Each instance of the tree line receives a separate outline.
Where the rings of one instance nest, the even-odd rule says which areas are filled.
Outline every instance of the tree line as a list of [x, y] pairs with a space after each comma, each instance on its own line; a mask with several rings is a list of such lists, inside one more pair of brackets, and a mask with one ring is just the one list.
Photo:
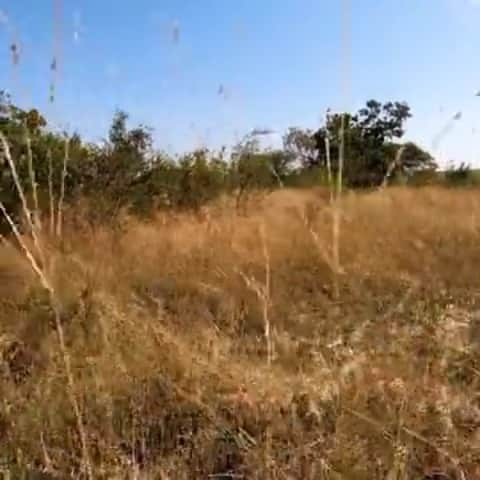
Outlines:
[[[93, 205], [92, 213], [98, 221], [111, 218], [123, 208], [144, 216], [159, 208], [196, 209], [223, 193], [234, 194], [239, 202], [253, 190], [317, 185], [333, 180], [339, 173], [339, 153], [343, 143], [344, 156], [343, 179], [345, 186], [353, 188], [369, 188], [381, 185], [387, 177], [393, 181], [400, 176], [407, 177], [417, 172], [433, 172], [437, 167], [432, 156], [413, 143], [402, 143], [406, 122], [411, 116], [410, 106], [402, 102], [381, 103], [372, 99], [356, 113], [329, 113], [324, 123], [316, 130], [290, 128], [283, 136], [282, 149], [261, 149], [257, 131], [253, 131], [227, 153], [225, 148], [219, 151], [198, 149], [175, 157], [153, 148], [153, 131], [145, 125], [129, 127], [127, 113], [118, 110], [114, 115], [106, 139], [100, 144], [88, 143], [77, 134], [69, 135], [51, 130], [44, 116], [36, 109], [24, 110], [13, 104], [6, 92], [0, 92], [0, 130], [6, 138], [20, 178], [27, 189], [33, 190], [29, 162], [33, 165], [38, 201], [41, 209], [47, 211], [53, 192], [58, 192], [61, 187], [64, 164], [68, 166], [64, 184], [65, 203], [83, 202]], [[12, 215], [19, 215], [20, 205], [13, 178], [3, 153], [0, 159], [0, 200]]]

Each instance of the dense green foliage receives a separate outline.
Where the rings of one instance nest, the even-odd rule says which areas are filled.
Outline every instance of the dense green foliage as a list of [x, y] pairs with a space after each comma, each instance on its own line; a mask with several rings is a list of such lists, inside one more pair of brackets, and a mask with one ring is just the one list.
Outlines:
[[[329, 114], [325, 123], [315, 131], [296, 128], [289, 129], [283, 137], [283, 148], [276, 150], [263, 150], [259, 147], [258, 132], [252, 132], [227, 155], [225, 149], [215, 152], [203, 149], [173, 157], [153, 149], [152, 130], [142, 124], [131, 129], [128, 125], [128, 115], [120, 110], [115, 114], [106, 140], [101, 145], [84, 142], [77, 133], [70, 136], [50, 130], [44, 117], [35, 109], [25, 111], [13, 105], [8, 95], [0, 92], [0, 129], [7, 139], [20, 176], [26, 189], [33, 190], [28, 164], [30, 154], [33, 161], [40, 206], [44, 210], [50, 206], [51, 192], [59, 192], [65, 160], [69, 169], [65, 184], [65, 201], [94, 202], [94, 220], [103, 221], [114, 216], [119, 210], [128, 209], [139, 214], [148, 214], [154, 208], [198, 208], [222, 193], [234, 193], [239, 203], [252, 190], [277, 188], [284, 186], [309, 186], [333, 179], [337, 174], [341, 143], [340, 138], [344, 138], [344, 157], [343, 178], [346, 185], [353, 188], [379, 186], [387, 176], [400, 174], [409, 175], [413, 172], [436, 169], [432, 156], [413, 144], [400, 145], [399, 140], [403, 135], [405, 122], [411, 115], [408, 105], [400, 102], [382, 104], [371, 99], [357, 114]], [[3, 157], [0, 166], [0, 200], [14, 216], [19, 212], [19, 201], [8, 165]]]
[[444, 176], [447, 184], [454, 187], [458, 186], [461, 187], [471, 186], [475, 186], [480, 184], [480, 180], [479, 171], [471, 169], [469, 165], [462, 162], [460, 165], [456, 166], [452, 165], [444, 172]]
[[328, 162], [333, 176], [338, 170], [341, 139], [344, 138], [344, 158], [343, 175], [345, 183], [352, 187], [370, 187], [380, 185], [392, 166], [392, 173], [403, 173], [408, 175], [417, 170], [431, 170], [436, 168], [433, 158], [419, 147], [411, 143], [406, 144], [401, 156], [397, 159], [397, 154], [402, 145], [397, 142], [404, 134], [404, 124], [411, 114], [407, 104], [398, 102], [382, 104], [371, 99], [357, 114], [328, 114], [326, 124], [313, 133], [291, 128], [286, 137], [286, 146], [288, 150], [297, 154], [304, 169], [328, 168]]

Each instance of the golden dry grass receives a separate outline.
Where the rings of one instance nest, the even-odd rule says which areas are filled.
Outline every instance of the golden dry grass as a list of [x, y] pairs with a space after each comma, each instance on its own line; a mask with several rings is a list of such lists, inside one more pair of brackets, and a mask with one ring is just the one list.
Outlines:
[[[116, 228], [89, 228], [67, 211], [63, 240], [49, 243], [49, 271], [62, 306], [61, 315], [96, 478], [200, 479], [211, 478], [325, 479], [336, 478], [357, 479], [480, 478], [480, 315], [478, 311], [480, 279], [480, 192], [472, 191], [392, 188], [379, 193], [346, 195], [343, 201], [340, 246], [339, 298], [333, 294], [332, 243], [332, 217], [325, 191], [278, 191], [250, 206], [246, 215], [237, 216], [227, 200], [211, 206], [203, 220], [186, 214], [162, 214], [147, 224], [126, 217]], [[48, 298], [31, 274], [20, 253], [0, 245], [0, 323], [2, 364], [0, 419], [0, 459], [9, 473], [40, 469], [55, 478], [78, 478], [82, 457]], [[271, 366], [267, 361], [264, 321], [268, 320], [273, 351]]]

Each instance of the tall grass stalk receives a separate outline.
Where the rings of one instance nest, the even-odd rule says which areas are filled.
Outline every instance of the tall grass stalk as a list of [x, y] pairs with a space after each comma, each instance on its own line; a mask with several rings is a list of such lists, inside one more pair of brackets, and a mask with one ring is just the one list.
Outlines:
[[58, 204], [56, 233], [58, 237], [62, 236], [63, 210], [63, 205], [65, 193], [65, 184], [67, 173], [67, 169], [69, 158], [69, 139], [70, 138], [66, 137], [65, 142], [65, 147], [63, 163], [62, 174], [61, 178], [59, 199]]
[[[333, 205], [334, 195], [333, 181], [331, 164], [330, 149], [330, 140], [328, 136], [328, 128], [327, 131], [325, 138], [326, 163], [327, 169], [327, 179], [329, 187], [330, 197], [330, 204]], [[328, 122], [327, 125], [328, 127]]]
[[334, 274], [333, 285], [335, 298], [339, 298], [340, 293], [339, 282], [339, 277], [341, 269], [340, 262], [340, 232], [341, 210], [341, 201], [343, 186], [344, 149], [345, 147], [345, 114], [342, 114], [339, 134], [340, 144], [339, 142], [338, 163], [338, 169], [336, 173], [336, 181], [335, 200], [333, 208], [333, 213], [332, 232], [333, 236], [332, 241], [332, 251], [334, 270]]
[[380, 189], [381, 190], [385, 189], [387, 187], [389, 179], [396, 167], [397, 168], [400, 164], [401, 166], [401, 161], [403, 153], [406, 147], [404, 145], [400, 147], [396, 153], [395, 157], [389, 165], [386, 172], [381, 184]]
[[40, 266], [31, 251], [27, 245], [24, 241], [22, 236], [19, 231], [14, 221], [6, 209], [6, 208], [0, 200], [0, 213], [2, 213], [19, 245], [24, 253], [34, 272], [38, 277], [43, 287], [48, 290], [49, 284]]
[[54, 472], [51, 459], [47, 449], [47, 447], [45, 443], [43, 432], [41, 432], [40, 435], [40, 443], [41, 445], [45, 468], [48, 473], [50, 473]]
[[53, 236], [55, 231], [55, 202], [53, 186], [53, 163], [52, 156], [50, 148], [47, 153], [48, 167], [48, 180], [49, 214], [49, 231], [51, 236]]
[[269, 254], [266, 240], [265, 225], [262, 223], [260, 227], [260, 234], [262, 246], [262, 250], [264, 258], [265, 272], [264, 295], [262, 303], [262, 307], [264, 323], [264, 332], [267, 349], [267, 361], [269, 367], [271, 365], [273, 354], [273, 345], [271, 335], [271, 327], [269, 311], [271, 300], [271, 279], [270, 256]]
[[[17, 226], [2, 202], [0, 202], [0, 212], [7, 222], [14, 236], [21, 248], [34, 273], [36, 274], [42, 286], [48, 293], [50, 306], [54, 314], [55, 324], [58, 339], [67, 379], [67, 393], [75, 416], [82, 449], [83, 466], [88, 479], [93, 479], [90, 459], [88, 451], [87, 439], [84, 427], [83, 418], [77, 397], [76, 388], [70, 357], [66, 344], [64, 331], [61, 320], [61, 306], [56, 294], [54, 287], [45, 270], [45, 262], [39, 264], [32, 252], [24, 240]], [[0, 140], [16, 186], [33, 240], [41, 259], [45, 257], [39, 241], [35, 227], [32, 222], [32, 220], [21, 183], [17, 174], [16, 168], [11, 156], [9, 147], [4, 135], [0, 132]]]
[[32, 216], [17, 172], [15, 164], [12, 158], [9, 146], [4, 134], [0, 131], [0, 142], [2, 145], [4, 156], [9, 166], [14, 182], [18, 194], [20, 198], [24, 216], [31, 233], [36, 251], [43, 261], [43, 250], [41, 247], [39, 238], [37, 234], [37, 231], [32, 221]]
[[260, 227], [260, 235], [265, 265], [265, 279], [263, 284], [254, 278], [240, 271], [239, 272], [246, 285], [257, 297], [261, 305], [264, 330], [264, 336], [267, 354], [267, 364], [270, 368], [273, 357], [273, 342], [271, 332], [271, 325], [269, 312], [271, 301], [271, 277], [270, 258], [266, 242], [265, 228], [263, 224]]
[[33, 214], [34, 224], [38, 231], [42, 230], [41, 229], [41, 222], [40, 217], [38, 197], [37, 190], [37, 186], [34, 167], [33, 164], [33, 157], [31, 144], [31, 140], [27, 130], [25, 132], [25, 140], [27, 148], [28, 167], [29, 175], [29, 179], [31, 184], [32, 190], [32, 194], [34, 209]]
[[[332, 241], [333, 261], [335, 267], [334, 282], [334, 292], [335, 298], [339, 298], [340, 294], [339, 279], [341, 270], [340, 259], [340, 241], [341, 205], [343, 185], [343, 173], [345, 157], [345, 121], [347, 108], [344, 109], [341, 115], [339, 134], [338, 166], [336, 174], [336, 190], [333, 214], [332, 231], [333, 237]], [[341, 4], [342, 16], [342, 45], [343, 55], [342, 62], [343, 70], [341, 74], [343, 83], [343, 95], [346, 103], [348, 103], [350, 92], [350, 86], [351, 74], [350, 70], [351, 62], [351, 5], [350, 0], [342, 0]]]

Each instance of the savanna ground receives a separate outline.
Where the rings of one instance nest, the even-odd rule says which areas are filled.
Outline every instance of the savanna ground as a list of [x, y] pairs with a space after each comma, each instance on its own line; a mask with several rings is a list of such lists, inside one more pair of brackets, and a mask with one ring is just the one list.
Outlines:
[[[336, 240], [332, 233], [332, 211], [325, 191], [279, 191], [252, 200], [243, 215], [237, 214], [228, 200], [215, 202], [202, 217], [185, 214], [159, 213], [154, 220], [142, 222], [126, 217], [111, 227], [89, 227], [80, 212], [66, 212], [62, 241], [42, 237], [47, 269], [60, 303], [60, 314], [88, 451], [82, 453], [76, 416], [73, 411], [51, 303], [21, 252], [7, 243], [0, 247], [0, 318], [2, 363], [0, 419], [0, 450], [4, 478], [85, 478], [90, 463], [90, 478], [195, 479], [476, 479], [480, 478], [480, 192], [472, 189], [390, 188], [379, 193], [346, 194], [342, 199], [340, 233]], [[335, 263], [332, 245], [338, 240], [340, 268]]]

